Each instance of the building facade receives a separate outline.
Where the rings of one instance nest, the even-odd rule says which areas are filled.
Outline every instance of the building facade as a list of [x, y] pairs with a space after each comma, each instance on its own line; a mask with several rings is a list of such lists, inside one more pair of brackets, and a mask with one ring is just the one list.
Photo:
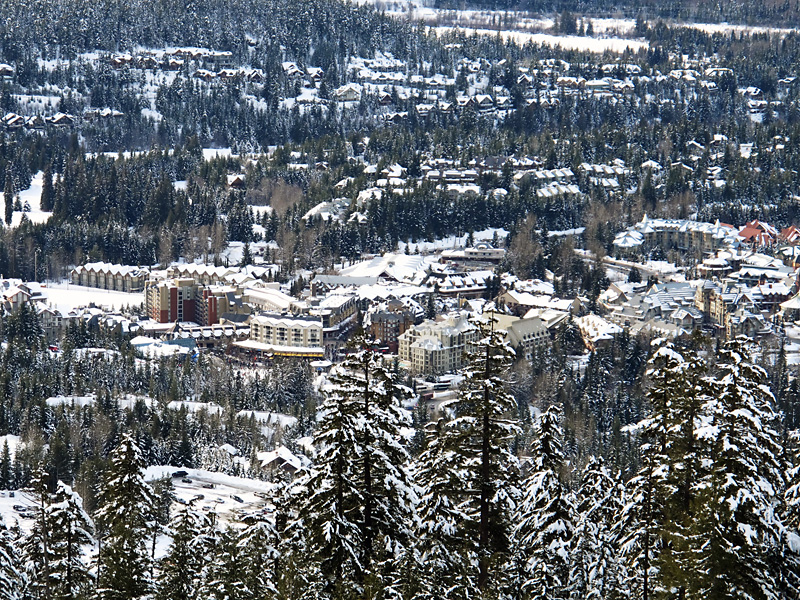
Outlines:
[[74, 285], [127, 292], [139, 292], [143, 290], [149, 277], [149, 272], [146, 268], [100, 262], [96, 262], [77, 267], [72, 270], [70, 275], [71, 281]]
[[399, 353], [400, 359], [407, 362], [412, 374], [438, 375], [455, 371], [464, 366], [467, 352], [478, 339], [478, 329], [464, 316], [451, 316], [442, 321], [426, 321], [409, 329], [399, 336]]

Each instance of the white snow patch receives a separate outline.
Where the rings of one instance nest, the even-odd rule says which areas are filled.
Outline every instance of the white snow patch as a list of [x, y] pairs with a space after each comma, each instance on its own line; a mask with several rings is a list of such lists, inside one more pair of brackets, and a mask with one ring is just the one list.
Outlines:
[[48, 282], [42, 286], [49, 303], [63, 312], [68, 312], [77, 308], [86, 307], [92, 304], [99, 307], [105, 307], [112, 310], [118, 310], [126, 306], [140, 306], [144, 301], [144, 293], [129, 293], [74, 285], [66, 282]]
[[[52, 215], [52, 212], [41, 211], [40, 205], [43, 183], [43, 173], [40, 171], [35, 174], [32, 179], [31, 186], [25, 190], [19, 192], [20, 203], [23, 207], [23, 211], [13, 211], [11, 226], [16, 227], [20, 225], [24, 216], [30, 221], [35, 224], [46, 222]], [[31, 210], [25, 211], [26, 204]], [[0, 193], [3, 198], [3, 202], [5, 202], [4, 194]]]

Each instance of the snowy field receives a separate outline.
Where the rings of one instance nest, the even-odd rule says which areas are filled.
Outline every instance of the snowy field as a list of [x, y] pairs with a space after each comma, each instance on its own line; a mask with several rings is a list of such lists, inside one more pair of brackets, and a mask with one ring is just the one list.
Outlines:
[[532, 43], [565, 49], [599, 53], [609, 51], [621, 53], [628, 49], [634, 52], [648, 48], [648, 42], [636, 39], [626, 39], [618, 37], [601, 38], [597, 37], [557, 35], [545, 33], [534, 33], [512, 30], [496, 30], [465, 27], [437, 26], [430, 29], [438, 35], [441, 35], [455, 31], [459, 31], [469, 34], [499, 36], [505, 41], [512, 41], [521, 45]]
[[[594, 36], [567, 36], [550, 33], [555, 24], [553, 19], [533, 15], [525, 12], [481, 10], [453, 10], [439, 9], [425, 5], [433, 3], [420, 0], [355, 0], [360, 4], [370, 4], [396, 18], [425, 23], [438, 33], [450, 32], [456, 27], [461, 31], [489, 35], [500, 35], [505, 40], [511, 39], [520, 44], [531, 42], [554, 47], [600, 53], [607, 51], [622, 52], [628, 47], [633, 51], [648, 47], [648, 43], [641, 39], [633, 39], [636, 23], [635, 19], [615, 18], [584, 18], [579, 14], [575, 15], [579, 23], [591, 23], [594, 32]], [[733, 32], [740, 33], [785, 35], [799, 30], [794, 28], [736, 25], [725, 23], [692, 23], [677, 22], [668, 24], [696, 29], [709, 33], [729, 34]]]
[[49, 282], [42, 287], [47, 297], [49, 304], [63, 311], [68, 311], [78, 308], [87, 307], [91, 304], [112, 310], [118, 310], [126, 306], [138, 306], [144, 302], [144, 293], [129, 293], [79, 286], [63, 282]]
[[[248, 512], [265, 504], [264, 497], [272, 491], [275, 485], [264, 481], [232, 476], [221, 473], [198, 469], [169, 466], [154, 466], [146, 468], [145, 477], [148, 482], [165, 477], [171, 477], [178, 505], [194, 500], [194, 505], [200, 509], [214, 510], [222, 521], [233, 522], [237, 515]], [[186, 477], [172, 477], [176, 471], [186, 471]]]
[[[264, 506], [265, 498], [275, 485], [268, 482], [232, 476], [200, 469], [192, 469], [169, 466], [154, 466], [146, 469], [145, 479], [151, 482], [162, 477], [170, 477], [173, 484], [176, 500], [172, 507], [172, 514], [178, 511], [180, 507], [194, 500], [194, 507], [202, 511], [215, 511], [221, 524], [235, 523], [237, 515], [244, 514]], [[23, 532], [29, 532], [33, 524], [33, 502], [29, 495], [21, 491], [0, 491], [0, 516], [8, 526], [18, 525]], [[162, 534], [157, 542], [156, 558], [164, 557], [171, 540]], [[171, 477], [175, 471], [187, 471], [186, 477]]]
[[[444, 250], [465, 248], [468, 238], [467, 234], [460, 236], [451, 236], [433, 241], [398, 242], [398, 252], [402, 254], [406, 252], [406, 247], [410, 253], [428, 254]], [[501, 228], [488, 228], [488, 229], [474, 233], [473, 238], [476, 243], [480, 241], [491, 242], [496, 234], [500, 246], [509, 232]]]
[[[43, 174], [41, 171], [34, 174], [30, 187], [19, 192], [19, 196], [23, 211], [14, 211], [11, 226], [14, 227], [19, 226], [22, 221], [23, 215], [30, 221], [36, 224], [46, 222], [52, 216], [52, 212], [45, 212], [40, 210], [40, 203], [43, 184]], [[5, 201], [4, 194], [0, 193], [3, 198], [3, 204]]]

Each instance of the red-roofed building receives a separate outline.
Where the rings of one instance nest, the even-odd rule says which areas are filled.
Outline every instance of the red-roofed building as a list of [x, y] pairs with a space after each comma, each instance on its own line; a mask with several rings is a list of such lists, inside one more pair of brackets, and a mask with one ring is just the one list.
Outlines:
[[762, 223], [754, 219], [753, 221], [746, 223], [744, 227], [740, 230], [738, 235], [747, 243], [754, 247], [771, 246], [778, 240], [778, 233], [777, 229], [767, 224]]
[[798, 244], [800, 241], [800, 229], [799, 229], [793, 225], [784, 229], [780, 232], [779, 239], [782, 241], [792, 245]]

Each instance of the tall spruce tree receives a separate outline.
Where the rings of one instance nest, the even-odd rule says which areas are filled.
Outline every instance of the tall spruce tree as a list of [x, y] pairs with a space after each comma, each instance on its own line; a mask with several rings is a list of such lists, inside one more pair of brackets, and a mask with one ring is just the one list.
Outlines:
[[614, 524], [622, 509], [621, 487], [608, 471], [602, 458], [591, 457], [584, 470], [576, 501], [576, 515], [577, 521], [571, 542], [570, 554], [571, 558], [570, 573], [573, 597], [584, 599], [622, 598], [625, 594], [623, 585], [625, 574], [620, 559]]
[[53, 198], [54, 193], [53, 184], [53, 176], [52, 163], [48, 161], [48, 162], [45, 166], [43, 174], [43, 183], [40, 201], [40, 209], [43, 211], [52, 211], [54, 199]]
[[66, 484], [58, 480], [49, 509], [49, 518], [51, 525], [49, 544], [51, 558], [49, 567], [53, 582], [53, 598], [59, 600], [75, 600], [88, 597], [95, 584], [95, 577], [85, 559], [87, 547], [94, 544], [94, 523], [84, 509], [81, 497]]
[[486, 316], [473, 322], [479, 332], [478, 339], [468, 353], [468, 365], [463, 370], [464, 379], [457, 399], [442, 406], [453, 416], [443, 430], [446, 448], [454, 453], [454, 462], [460, 469], [460, 510], [464, 518], [460, 526], [460, 534], [470, 545], [465, 551], [475, 556], [477, 564], [465, 577], [465, 585], [474, 586], [485, 596], [502, 596], [512, 585], [513, 570], [510, 566], [513, 511], [519, 498], [519, 464], [511, 445], [520, 432], [517, 418], [518, 406], [508, 389], [510, 370], [515, 354], [504, 338], [504, 333], [494, 327], [495, 319]]
[[787, 473], [787, 486], [784, 495], [782, 521], [785, 528], [782, 551], [780, 555], [782, 574], [780, 581], [780, 589], [786, 596], [790, 597], [790, 590], [794, 590], [795, 594], [800, 590], [800, 465], [795, 460], [795, 466], [791, 467]]
[[206, 548], [204, 536], [207, 516], [196, 509], [191, 501], [179, 511], [168, 525], [172, 540], [166, 555], [159, 562], [158, 590], [156, 594], [156, 600], [176, 600], [195, 597], [200, 589], [202, 570], [206, 560]]
[[397, 375], [384, 364], [383, 357], [362, 340], [357, 343], [365, 346], [353, 353], [331, 374], [329, 387], [325, 390], [320, 420], [315, 436], [315, 445], [319, 450], [316, 463], [308, 476], [298, 483], [299, 518], [289, 529], [296, 535], [302, 529], [308, 534], [307, 548], [315, 560], [323, 592], [327, 597], [344, 598], [359, 596], [372, 597], [395, 585], [396, 576], [395, 567], [409, 540], [412, 508], [416, 495], [407, 470], [408, 455], [401, 443], [400, 427], [408, 421], [400, 406], [400, 399], [408, 392], [397, 382]]
[[0, 517], [0, 600], [20, 600], [22, 596], [24, 579], [17, 536], [7, 527], [5, 520]]
[[565, 467], [562, 446], [561, 411], [553, 405], [544, 413], [539, 420], [532, 450], [532, 465], [524, 484], [524, 495], [518, 511], [515, 535], [521, 574], [520, 588], [523, 598], [548, 599], [564, 599], [569, 597], [571, 585], [570, 570], [571, 561], [570, 546], [575, 524], [575, 507], [570, 493], [562, 482], [563, 471]]
[[96, 516], [101, 534], [101, 542], [98, 559], [98, 583], [97, 596], [102, 600], [134, 600], [148, 595], [152, 591], [151, 570], [151, 557], [148, 546], [149, 537], [155, 520], [154, 509], [157, 505], [157, 498], [143, 477], [145, 465], [140, 449], [131, 435], [126, 433], [122, 435], [119, 445], [112, 453], [104, 485], [100, 493], [99, 508]]
[[52, 569], [54, 558], [51, 545], [52, 522], [50, 518], [51, 495], [48, 488], [49, 476], [43, 469], [38, 469], [33, 474], [27, 492], [34, 502], [34, 513], [35, 517], [30, 530], [24, 540], [22, 549], [23, 555], [25, 578], [25, 597], [38, 600], [43, 599], [50, 600], [53, 596], [55, 579]]
[[261, 510], [245, 515], [241, 520], [245, 527], [241, 530], [237, 544], [241, 553], [243, 564], [243, 581], [250, 598], [259, 599], [277, 595], [276, 580], [276, 564], [279, 558], [279, 540], [274, 520], [275, 516], [272, 511]]
[[[698, 580], [698, 560], [704, 542], [695, 530], [705, 472], [704, 461], [709, 452], [704, 407], [710, 396], [710, 383], [705, 377], [705, 365], [690, 349], [679, 350], [670, 342], [656, 340], [654, 353], [648, 363], [648, 398], [651, 410], [650, 415], [640, 423], [642, 470], [629, 482], [631, 506], [626, 507], [621, 514], [623, 548], [627, 554], [630, 578], [642, 596], [676, 590], [685, 596], [690, 582]], [[633, 536], [645, 536], [636, 541]], [[643, 569], [648, 569], [646, 578]]]
[[463, 500], [469, 485], [465, 478], [468, 473], [465, 457], [453, 444], [455, 438], [446, 431], [448, 423], [444, 417], [425, 425], [426, 447], [415, 462], [415, 480], [420, 488], [420, 501], [418, 506], [419, 522], [414, 555], [418, 563], [418, 581], [408, 581], [409, 585], [417, 583], [410, 592], [420, 600], [433, 600], [439, 598], [469, 598], [477, 595], [477, 580], [469, 575], [476, 557], [474, 546], [464, 527], [470, 519], [470, 515], [464, 512]]
[[701, 501], [702, 510], [698, 516], [698, 533], [705, 542], [697, 582], [697, 595], [709, 599], [726, 598], [757, 599], [778, 597], [779, 575], [768, 559], [782, 541], [783, 529], [777, 509], [778, 498], [784, 488], [784, 477], [780, 465], [781, 442], [779, 417], [774, 406], [774, 398], [767, 384], [766, 371], [751, 361], [752, 341], [740, 337], [724, 344], [719, 353], [716, 392], [708, 401], [705, 409], [713, 429], [713, 441], [708, 478]]
[[198, 597], [211, 600], [254, 599], [260, 598], [249, 593], [245, 582], [247, 565], [243, 550], [238, 541], [238, 535], [236, 531], [228, 527], [214, 535], [218, 538], [213, 554], [209, 558], [207, 566], [204, 570], [204, 580], [201, 588]]
[[14, 179], [10, 163], [6, 170], [3, 190], [4, 204], [4, 213], [6, 225], [10, 225], [12, 221], [14, 197], [15, 192], [13, 183]]

